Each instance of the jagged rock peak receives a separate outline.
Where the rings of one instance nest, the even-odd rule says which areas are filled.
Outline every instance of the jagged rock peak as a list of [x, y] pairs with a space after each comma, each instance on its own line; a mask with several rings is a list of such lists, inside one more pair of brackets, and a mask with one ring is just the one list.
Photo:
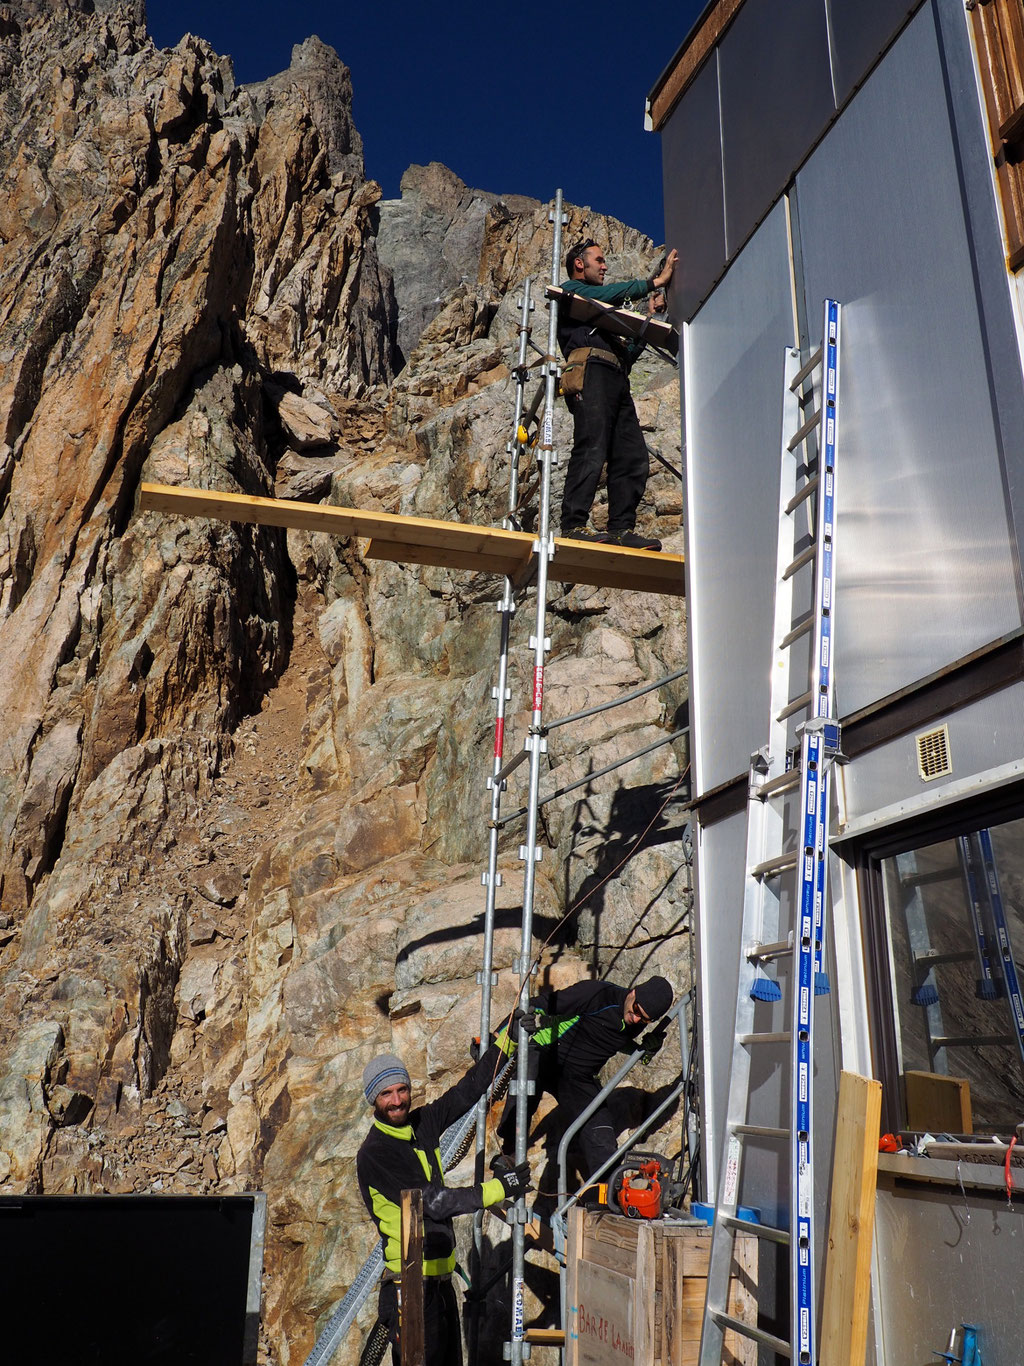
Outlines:
[[244, 87], [254, 98], [258, 108], [264, 111], [276, 95], [294, 85], [301, 89], [309, 105], [311, 115], [327, 146], [330, 174], [342, 173], [357, 178], [364, 177], [363, 144], [352, 118], [352, 86], [350, 72], [334, 49], [314, 35], [293, 47], [289, 69], [262, 82], [249, 84]]
[[[499, 196], [485, 191], [468, 188], [458, 176], [442, 163], [432, 162], [425, 166], [411, 165], [401, 179], [401, 199], [382, 202], [378, 247], [382, 262], [392, 271], [399, 308], [397, 345], [403, 359], [408, 360], [428, 324], [441, 310], [445, 296], [457, 287], [477, 285], [488, 217]], [[535, 201], [518, 199], [519, 206], [535, 207]]]

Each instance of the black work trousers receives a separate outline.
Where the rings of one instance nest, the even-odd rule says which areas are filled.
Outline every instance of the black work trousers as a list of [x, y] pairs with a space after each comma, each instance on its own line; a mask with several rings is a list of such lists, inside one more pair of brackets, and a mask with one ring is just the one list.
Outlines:
[[[551, 1146], [556, 1150], [564, 1132], [596, 1097], [603, 1087], [598, 1077], [568, 1070], [559, 1071], [553, 1059], [537, 1057], [542, 1050], [530, 1045], [529, 1078], [535, 1082], [535, 1091], [528, 1101], [528, 1115], [531, 1122], [541, 1096], [545, 1091], [556, 1099], [558, 1105]], [[617, 1131], [607, 1104], [602, 1104], [577, 1133], [574, 1139], [581, 1176], [588, 1179], [617, 1149]], [[515, 1130], [515, 1097], [509, 1096], [498, 1127], [497, 1135], [503, 1152], [510, 1155], [514, 1152]]]
[[[455, 1293], [450, 1277], [426, 1276], [424, 1280], [424, 1307], [426, 1358], [426, 1366], [463, 1366], [461, 1325]], [[393, 1281], [386, 1281], [380, 1287], [378, 1305], [378, 1319], [387, 1326], [392, 1347], [392, 1366], [401, 1366], [400, 1351], [399, 1286]]]
[[567, 469], [562, 502], [561, 525], [563, 532], [586, 526], [603, 468], [607, 467], [608, 505], [608, 531], [617, 532], [634, 529], [637, 510], [649, 477], [649, 458], [630, 391], [628, 378], [621, 368], [589, 358], [582, 392], [568, 401], [574, 420], [574, 441]]

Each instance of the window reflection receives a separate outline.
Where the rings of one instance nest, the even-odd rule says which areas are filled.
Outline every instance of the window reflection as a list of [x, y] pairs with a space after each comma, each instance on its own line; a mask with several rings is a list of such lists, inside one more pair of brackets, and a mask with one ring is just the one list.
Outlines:
[[1020, 996], [1024, 950], [1024, 821], [1014, 821], [907, 851], [881, 862], [890, 950], [891, 984], [896, 1016], [900, 1072], [964, 1078], [968, 1084], [974, 1131], [1011, 1130], [1024, 1116], [1024, 1005]]

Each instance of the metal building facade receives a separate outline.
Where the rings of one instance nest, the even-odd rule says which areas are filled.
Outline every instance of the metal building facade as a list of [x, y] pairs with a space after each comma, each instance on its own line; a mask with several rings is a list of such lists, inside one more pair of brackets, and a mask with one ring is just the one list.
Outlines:
[[[895, 888], [922, 878], [929, 854], [968, 830], [996, 828], [1006, 902], [1024, 923], [1024, 855], [1016, 856], [1016, 822], [1024, 808], [1024, 615], [1018, 527], [1024, 515], [1024, 388], [1018, 279], [1010, 272], [974, 35], [962, 3], [835, 0], [747, 1], [708, 7], [701, 26], [724, 18], [702, 54], [700, 24], [650, 98], [663, 146], [667, 240], [682, 256], [672, 304], [683, 325], [683, 389], [698, 917], [706, 1176], [713, 1194], [731, 1049], [744, 863], [746, 775], [750, 755], [766, 738], [784, 352], [817, 344], [826, 295], [843, 303], [841, 460], [839, 496], [836, 688], [851, 762], [840, 771], [831, 884], [839, 986], [829, 999], [832, 1056], [818, 1052], [822, 1095], [840, 1066], [882, 1078], [890, 1124], [906, 1123], [893, 1083], [920, 1043], [934, 1071], [958, 1072], [967, 1049], [937, 1047], [939, 1005], [911, 1017], [901, 971], [928, 912]], [[907, 1360], [935, 1324], [876, 1288], [875, 1338], [880, 1360]], [[949, 772], [922, 777], [918, 737], [944, 727]], [[909, 1216], [883, 1192], [879, 1197], [878, 1257]], [[920, 1204], [924, 1246], [952, 1207], [941, 1193]], [[959, 1250], [977, 1245], [980, 1268], [993, 1255], [990, 1229], [976, 1223]], [[1008, 1331], [1024, 1285], [1007, 1285], [1009, 1309], [988, 1306]], [[755, 1161], [744, 1174], [753, 1204], [766, 1172]], [[767, 1075], [759, 1101], [768, 1115], [778, 1103]], [[671, 102], [664, 94], [689, 59], [690, 68]], [[1008, 1048], [1005, 1057], [1024, 1074], [1024, 1051]], [[971, 1303], [984, 1301], [984, 1274], [979, 1270]], [[934, 860], [933, 879], [954, 877]], [[985, 1070], [983, 1048], [970, 1066]]]

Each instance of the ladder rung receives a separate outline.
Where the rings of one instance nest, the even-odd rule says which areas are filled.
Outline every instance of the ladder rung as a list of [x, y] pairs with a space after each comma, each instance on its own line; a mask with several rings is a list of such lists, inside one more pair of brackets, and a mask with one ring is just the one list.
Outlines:
[[790, 1136], [791, 1130], [787, 1128], [742, 1124], [733, 1126], [732, 1132], [741, 1135], [782, 1139], [786, 1139]]
[[816, 473], [795, 493], [786, 506], [785, 513], [790, 514], [805, 501], [818, 488], [820, 481], [820, 476]]
[[932, 951], [912, 955], [915, 965], [932, 967], [930, 966], [969, 961], [975, 958], [973, 950], [962, 950], [960, 951], [943, 953]]
[[780, 641], [779, 649], [787, 649], [798, 639], [810, 632], [814, 623], [814, 618], [813, 614], [808, 614], [802, 621], [792, 628], [788, 634]]
[[791, 1031], [786, 1030], [772, 1033], [767, 1032], [739, 1035], [737, 1041], [743, 1045], [790, 1043], [792, 1038]]
[[932, 883], [949, 881], [955, 879], [959, 879], [962, 875], [959, 867], [951, 866], [946, 868], [924, 872], [905, 873], [900, 875], [899, 881], [901, 886], [924, 886]]
[[781, 722], [798, 711], [802, 710], [809, 706], [812, 698], [812, 694], [810, 690], [794, 699], [778, 713], [777, 720]]
[[1012, 1044], [1017, 1042], [1017, 1036], [1010, 1034], [996, 1034], [992, 1035], [962, 1036], [933, 1036], [930, 1041], [931, 1048], [962, 1047], [975, 1047], [992, 1046]]
[[815, 409], [808, 417], [789, 441], [787, 449], [791, 452], [806, 439], [809, 434], [817, 428], [820, 422], [821, 414], [820, 409]]
[[722, 1311], [712, 1310], [711, 1315], [717, 1324], [724, 1329], [734, 1331], [773, 1350], [778, 1354], [791, 1359], [792, 1351], [790, 1343]]
[[817, 551], [816, 545], [812, 543], [788, 565], [782, 577], [784, 581], [788, 580], [801, 568], [808, 563], [813, 562], [816, 557]]
[[789, 1231], [753, 1222], [734, 1216], [725, 1216], [722, 1223], [738, 1232], [747, 1233], [760, 1239], [788, 1246], [790, 1242]]
[[791, 955], [793, 951], [793, 944], [791, 938], [783, 941], [756, 945], [747, 955], [747, 961], [752, 963], [759, 962], [769, 962], [779, 957]]
[[766, 781], [755, 789], [755, 795], [763, 800], [793, 789], [799, 784], [800, 772], [799, 768], [793, 768]]
[[822, 361], [823, 347], [820, 345], [813, 353], [792, 379], [789, 387], [794, 394], [803, 382]]
[[773, 876], [796, 867], [799, 857], [797, 853], [791, 852], [775, 856], [757, 865], [751, 869], [751, 875], [756, 878], [764, 878]]

